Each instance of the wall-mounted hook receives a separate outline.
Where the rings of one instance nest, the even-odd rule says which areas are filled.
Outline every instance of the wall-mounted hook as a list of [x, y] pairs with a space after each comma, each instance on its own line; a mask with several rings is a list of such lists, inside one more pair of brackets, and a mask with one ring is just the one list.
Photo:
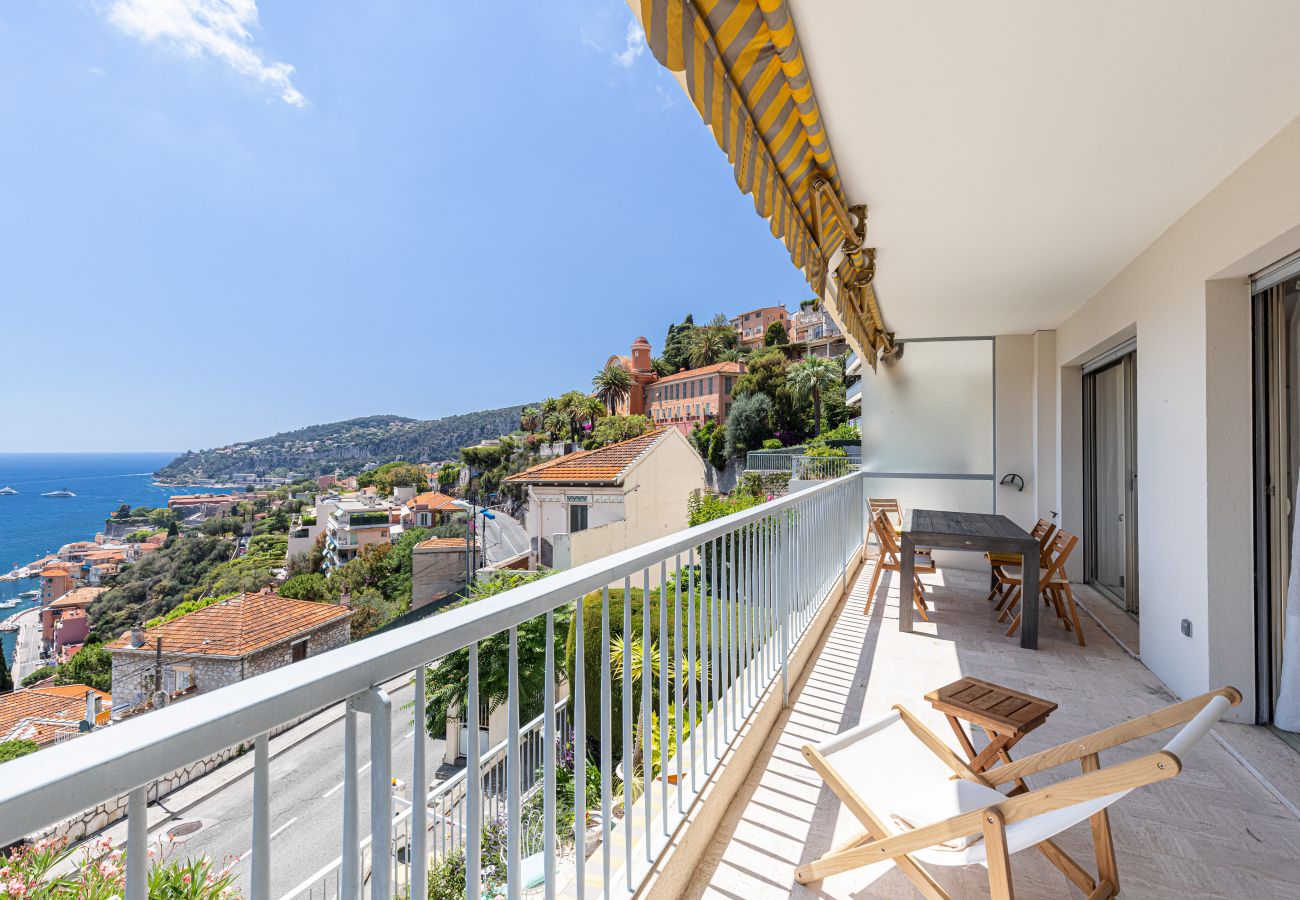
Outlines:
[[1025, 484], [1023, 478], [1019, 475], [1014, 473], [1010, 473], [1001, 478], [1000, 485], [1004, 486], [1009, 485], [1015, 485], [1018, 492], [1023, 492]]

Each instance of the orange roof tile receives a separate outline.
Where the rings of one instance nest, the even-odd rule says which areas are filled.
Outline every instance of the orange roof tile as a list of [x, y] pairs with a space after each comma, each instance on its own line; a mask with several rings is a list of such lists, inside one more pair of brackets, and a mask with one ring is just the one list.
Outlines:
[[618, 484], [629, 468], [667, 433], [667, 429], [659, 428], [635, 438], [590, 451], [580, 451], [538, 465], [508, 477], [505, 481], [525, 484], [568, 483], [591, 484]]
[[333, 604], [287, 598], [268, 592], [242, 594], [146, 630], [144, 647], [130, 648], [130, 633], [126, 634], [106, 645], [112, 651], [130, 650], [153, 653], [156, 640], [161, 638], [164, 652], [185, 652], [212, 656], [241, 657], [258, 650], [292, 638], [326, 624], [349, 617], [351, 609]]
[[680, 372], [660, 379], [655, 384], [659, 385], [669, 382], [718, 373], [740, 374], [744, 372], [744, 364], [736, 361], [726, 361], [706, 366]]
[[68, 570], [61, 566], [55, 566], [51, 565], [46, 567], [39, 573], [40, 577], [46, 578], [63, 577], [69, 576]]
[[87, 606], [101, 595], [107, 589], [98, 587], [79, 587], [50, 602], [47, 608], [54, 609], [74, 607], [83, 607]]
[[[85, 717], [86, 709], [85, 694], [93, 689], [85, 685], [78, 684], [17, 690], [0, 696], [0, 741], [15, 739], [32, 740], [39, 744], [51, 743], [58, 738], [76, 734], [79, 722]], [[101, 691], [94, 691], [102, 698], [101, 711], [97, 717], [97, 724], [105, 724], [111, 712], [111, 695]]]
[[446, 508], [454, 503], [455, 498], [444, 494], [440, 492], [427, 492], [415, 496], [410, 502], [412, 507], [420, 506], [430, 510], [436, 510]]
[[[420, 542], [415, 545], [415, 549], [448, 549], [465, 551], [466, 541], [464, 538], [431, 538]], [[477, 539], [475, 543], [477, 546]]]

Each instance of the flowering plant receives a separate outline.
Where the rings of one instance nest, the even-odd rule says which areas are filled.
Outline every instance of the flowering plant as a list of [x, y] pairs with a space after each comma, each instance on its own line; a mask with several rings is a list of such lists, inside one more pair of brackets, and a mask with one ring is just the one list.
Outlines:
[[[82, 846], [80, 859], [72, 861], [76, 848], [69, 846], [67, 840], [44, 840], [24, 845], [0, 859], [0, 900], [120, 900], [125, 891], [125, 853], [107, 838]], [[206, 856], [177, 862], [169, 860], [171, 852], [160, 843], [159, 848], [149, 847], [148, 897], [152, 900], [222, 900], [241, 896], [234, 887], [233, 861], [217, 871]]]

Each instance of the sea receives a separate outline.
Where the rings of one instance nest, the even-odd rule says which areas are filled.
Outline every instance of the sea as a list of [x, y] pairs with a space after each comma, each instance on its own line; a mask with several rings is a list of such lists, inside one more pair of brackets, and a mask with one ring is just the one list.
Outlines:
[[[165, 487], [154, 484], [152, 473], [177, 456], [175, 452], [144, 452], [140, 453], [63, 453], [29, 454], [0, 453], [0, 488], [8, 486], [19, 492], [15, 495], [0, 495], [0, 571], [7, 572], [27, 564], [74, 540], [92, 540], [106, 518], [123, 502], [136, 506], [165, 506], [169, 496], [214, 490], [210, 488]], [[21, 596], [39, 588], [39, 579], [0, 580], [0, 604], [19, 597], [18, 606], [0, 609], [0, 620], [40, 603], [38, 598]], [[11, 662], [16, 633], [0, 631], [0, 641], [7, 661]], [[70, 498], [41, 497], [44, 492], [66, 489], [77, 495]]]

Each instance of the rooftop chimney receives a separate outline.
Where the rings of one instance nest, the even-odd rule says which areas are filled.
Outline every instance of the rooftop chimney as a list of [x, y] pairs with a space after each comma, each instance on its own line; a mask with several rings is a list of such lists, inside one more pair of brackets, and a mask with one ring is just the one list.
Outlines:
[[99, 694], [93, 690], [88, 690], [86, 696], [86, 714], [85, 719], [93, 728], [96, 724], [101, 702]]
[[137, 648], [144, 646], [144, 628], [140, 625], [135, 625], [130, 632], [130, 647]]

